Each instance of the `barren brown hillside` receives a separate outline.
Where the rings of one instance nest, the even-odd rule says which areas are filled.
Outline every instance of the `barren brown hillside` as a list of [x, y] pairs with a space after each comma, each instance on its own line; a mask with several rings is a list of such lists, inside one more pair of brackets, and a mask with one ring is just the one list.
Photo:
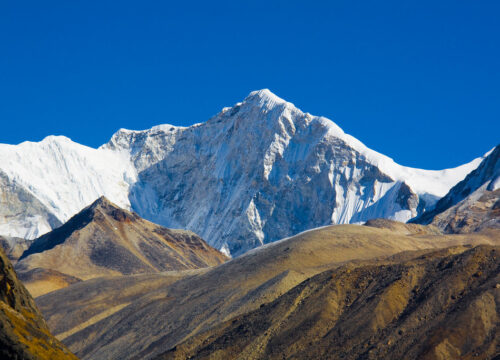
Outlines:
[[[137, 278], [129, 280], [127, 286], [139, 289], [150, 281], [155, 285], [126, 297], [119, 294], [126, 287], [118, 288], [111, 281], [95, 281], [79, 283], [36, 299], [51, 328], [79, 357], [86, 359], [122, 359], [149, 358], [165, 351], [185, 340], [235, 317], [257, 309], [263, 304], [271, 302], [305, 280], [319, 273], [349, 263], [354, 265], [385, 258], [397, 253], [468, 244], [483, 244], [500, 245], [500, 233], [456, 235], [436, 235], [420, 231], [416, 233], [355, 225], [341, 225], [317, 229], [257, 249], [219, 266], [183, 276], [176, 280], [152, 278], [143, 283]], [[107, 295], [94, 302], [96, 292]], [[114, 298], [111, 308], [106, 305], [110, 298]], [[87, 312], [87, 302], [91, 311]]]
[[32, 294], [38, 296], [78, 281], [104, 276], [125, 275], [166, 271], [196, 269], [220, 264], [226, 261], [227, 257], [207, 244], [204, 240], [192, 232], [165, 228], [143, 219], [136, 214], [120, 208], [102, 197], [75, 216], [62, 226], [35, 240], [16, 265], [16, 269]]
[[225, 359], [462, 359], [491, 359], [500, 352], [499, 322], [500, 290], [500, 247], [479, 246], [471, 249], [453, 248], [427, 253], [409, 261], [395, 261], [389, 264], [356, 267], [348, 266], [324, 272], [305, 281], [274, 301], [248, 314], [234, 318], [175, 347], [156, 359]]

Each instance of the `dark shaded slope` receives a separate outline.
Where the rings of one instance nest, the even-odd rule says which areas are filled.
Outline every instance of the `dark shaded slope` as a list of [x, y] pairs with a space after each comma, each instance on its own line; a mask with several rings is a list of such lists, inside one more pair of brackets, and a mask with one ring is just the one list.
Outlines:
[[[182, 278], [206, 271], [207, 269], [173, 272], [164, 272], [152, 274], [126, 275], [91, 279], [39, 297], [36, 300], [38, 307], [43, 311], [51, 330], [63, 343], [66, 338], [110, 316], [141, 298], [165, 288]], [[99, 352], [92, 359], [99, 358]], [[102, 358], [110, 358], [108, 355]]]
[[0, 359], [77, 359], [64, 345], [51, 335], [46, 324], [28, 292], [18, 279], [10, 262], [1, 248], [0, 251]]
[[156, 359], [389, 359], [489, 359], [500, 352], [498, 331], [500, 298], [500, 247], [479, 246], [463, 252], [464, 248], [452, 248], [426, 254], [409, 261], [400, 261], [387, 265], [340, 268], [324, 272], [305, 281], [274, 301], [250, 313], [230, 320], [175, 347]]

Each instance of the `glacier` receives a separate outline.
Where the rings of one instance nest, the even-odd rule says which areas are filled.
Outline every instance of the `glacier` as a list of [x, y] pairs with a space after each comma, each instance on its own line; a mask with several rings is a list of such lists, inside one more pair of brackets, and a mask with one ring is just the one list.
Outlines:
[[[16, 145], [0, 144], [0, 191], [2, 206], [0, 213], [0, 234], [28, 238], [37, 237], [66, 221], [73, 215], [102, 195], [118, 205], [136, 212], [143, 217], [164, 226], [191, 230], [199, 234], [213, 246], [234, 257], [254, 248], [312, 228], [330, 224], [359, 223], [378, 217], [406, 221], [429, 209], [455, 185], [480, 164], [483, 156], [456, 168], [436, 171], [411, 168], [399, 165], [390, 158], [368, 148], [329, 119], [304, 112], [266, 89], [252, 92], [241, 102], [224, 109], [206, 122], [184, 127], [165, 124], [141, 131], [119, 129], [107, 144], [95, 149], [78, 144], [65, 137], [51, 136], [38, 143], [27, 142]], [[22, 199], [27, 199], [29, 206], [23, 204]]]

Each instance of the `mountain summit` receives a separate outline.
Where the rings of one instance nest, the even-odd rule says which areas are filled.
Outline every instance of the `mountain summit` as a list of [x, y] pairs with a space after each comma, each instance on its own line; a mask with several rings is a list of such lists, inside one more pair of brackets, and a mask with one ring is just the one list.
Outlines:
[[305, 113], [267, 90], [251, 92], [244, 101], [222, 111], [206, 122], [185, 128], [164, 126], [142, 131], [120, 130], [103, 149], [128, 153], [138, 172], [137, 181], [131, 188], [130, 197], [131, 205], [139, 214], [158, 223], [195, 230], [217, 248], [227, 250], [234, 256], [253, 248], [315, 227], [331, 224], [356, 223], [378, 217], [406, 221], [433, 204], [478, 164], [479, 160], [458, 168], [441, 171], [428, 171], [400, 166], [391, 159], [369, 149], [328, 119]]
[[239, 255], [252, 248], [316, 227], [330, 224], [357, 223], [379, 217], [406, 221], [428, 209], [480, 163], [481, 158], [454, 169], [431, 171], [405, 167], [397, 164], [391, 159], [370, 149], [344, 131], [331, 120], [306, 113], [267, 90], [258, 90], [250, 93], [243, 101], [223, 110], [207, 121], [187, 127], [160, 125], [147, 130], [137, 131], [122, 129], [115, 133], [109, 142], [98, 149], [93, 149], [71, 142], [68, 138], [52, 137], [39, 143], [23, 143], [17, 146], [0, 145], [0, 172], [5, 180], [0, 191], [11, 198], [27, 198], [37, 211], [28, 215], [16, 208], [6, 208], [0, 220], [0, 234], [30, 238], [37, 237], [64, 222], [86, 205], [102, 195], [126, 209], [132, 209], [142, 217], [168, 227], [189, 229], [199, 234], [213, 246], [233, 255]]
[[104, 197], [101, 197], [92, 204], [73, 217], [62, 226], [36, 239], [16, 264], [16, 268], [30, 291], [39, 295], [47, 290], [65, 286], [75, 281], [67, 281], [69, 276], [77, 281], [101, 276], [124, 275], [167, 271], [196, 269], [220, 264], [227, 260], [226, 256], [211, 247], [197, 235], [189, 231], [168, 229], [145, 220], [134, 213], [120, 208]]

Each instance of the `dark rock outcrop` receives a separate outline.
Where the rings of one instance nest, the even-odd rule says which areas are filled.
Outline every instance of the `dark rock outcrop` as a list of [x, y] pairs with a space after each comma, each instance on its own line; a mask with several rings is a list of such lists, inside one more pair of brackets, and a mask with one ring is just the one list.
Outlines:
[[0, 251], [0, 359], [21, 359], [25, 360], [50, 359], [77, 359], [65, 346], [52, 336], [46, 324], [29, 293], [18, 279], [12, 265], [1, 248]]

